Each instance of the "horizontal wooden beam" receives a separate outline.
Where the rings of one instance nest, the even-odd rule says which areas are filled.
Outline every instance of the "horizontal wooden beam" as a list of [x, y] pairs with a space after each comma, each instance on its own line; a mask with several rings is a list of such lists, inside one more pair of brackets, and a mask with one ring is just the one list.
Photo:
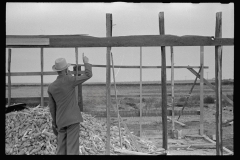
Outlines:
[[6, 44], [9, 45], [35, 45], [40, 46], [49, 45], [49, 38], [7, 38], [6, 40]]
[[20, 44], [23, 38], [27, 39], [32, 38], [49, 38], [49, 45], [45, 45], [44, 47], [49, 48], [56, 48], [79, 47], [124, 47], [155, 46], [214, 46], [221, 45], [223, 46], [234, 45], [234, 38], [213, 38], [209, 36], [203, 36], [187, 35], [183, 36], [169, 35], [136, 35], [126, 36], [104, 37], [97, 37], [77, 35], [68, 35], [64, 36], [44, 35], [39, 36], [37, 35], [28, 36], [20, 35], [6, 35], [6, 48], [37, 48], [40, 46], [38, 45], [14, 45], [11, 41], [14, 41], [15, 44], [19, 41]]
[[[124, 65], [126, 66], [117, 65], [115, 66], [114, 64], [114, 68], [140, 68], [140, 66]], [[174, 68], [200, 68], [200, 66], [174, 66]], [[142, 66], [142, 68], [150, 69], [157, 68], [162, 68], [162, 66]], [[106, 65], [93, 65], [92, 63], [92, 67], [101, 67], [106, 68]], [[78, 64], [78, 66], [84, 66], [84, 64]], [[166, 68], [171, 68], [171, 66], [166, 66]], [[206, 66], [204, 66], [205, 69], [206, 67], [206, 69], [210, 67]], [[77, 64], [70, 64], [74, 66]], [[112, 68], [112, 65], [109, 66]]]
[[[140, 94], [123, 94], [121, 95], [117, 95], [117, 97], [140, 97]], [[146, 97], [151, 97], [149, 96], [154, 97], [159, 97], [162, 95], [156, 94], [144, 94], [141, 96]], [[115, 97], [115, 95], [111, 95], [111, 97]], [[166, 95], [171, 96], [171, 94], [168, 94]]]
[[[12, 72], [11, 71], [10, 76], [34, 76], [41, 75], [41, 72]], [[43, 72], [43, 75], [58, 75], [58, 73], [53, 71], [46, 71], [48, 72]], [[79, 74], [83, 74], [86, 72], [82, 71], [78, 71]], [[71, 74], [75, 74], [76, 71], [71, 71], [70, 70]], [[6, 76], [10, 75], [8, 74], [10, 73], [6, 73]]]
[[216, 144], [210, 143], [204, 143], [202, 144], [193, 144], [179, 145], [169, 145], [169, 149], [186, 148], [191, 148], [206, 149], [212, 149], [216, 148]]
[[148, 153], [140, 152], [132, 151], [124, 149], [120, 149], [114, 148], [115, 153], [116, 152], [119, 152], [120, 154], [127, 155], [165, 155], [166, 153], [164, 149], [160, 152], [154, 153]]

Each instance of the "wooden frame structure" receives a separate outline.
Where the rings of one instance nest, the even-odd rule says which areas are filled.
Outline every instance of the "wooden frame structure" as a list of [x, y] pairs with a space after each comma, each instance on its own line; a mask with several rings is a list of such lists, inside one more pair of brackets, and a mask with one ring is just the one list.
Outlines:
[[[164, 30], [164, 12], [159, 12], [159, 27], [160, 35], [152, 35], [126, 36], [112, 37], [112, 14], [106, 14], [106, 37], [95, 37], [80, 35], [41, 35], [37, 36], [15, 35], [6, 35], [6, 48], [8, 48], [8, 73], [5, 74], [8, 76], [8, 89], [11, 90], [11, 76], [18, 76], [41, 75], [41, 105], [43, 105], [43, 75], [55, 75], [58, 73], [52, 72], [43, 72], [43, 48], [71, 48], [86, 47], [107, 47], [106, 60], [106, 100], [107, 108], [106, 106], [107, 120], [107, 134], [106, 153], [110, 155], [110, 116], [109, 109], [111, 105], [110, 85], [111, 81], [110, 76], [110, 55], [111, 47], [145, 47], [156, 46], [161, 47], [162, 62], [160, 67], [155, 68], [161, 68], [162, 88], [162, 105], [163, 147], [166, 151], [168, 149], [167, 142], [167, 101], [166, 78], [166, 67], [165, 47], [170, 46], [170, 47], [177, 46], [201, 46], [201, 65], [203, 65], [203, 46], [215, 46], [215, 77], [216, 91], [215, 89], [216, 97], [216, 138], [217, 138], [216, 145], [217, 155], [223, 155], [222, 148], [223, 150], [222, 141], [222, 130], [221, 126], [222, 122], [222, 105], [221, 101], [222, 97], [221, 83], [222, 75], [222, 46], [230, 46], [234, 45], [234, 38], [222, 38], [222, 15], [220, 11], [216, 15], [216, 30], [215, 37], [201, 36], [193, 36], [189, 35], [185, 36], [166, 35]], [[22, 72], [12, 73], [10, 72], [11, 54], [11, 48], [41, 48], [41, 72]], [[203, 69], [200, 75], [200, 85], [203, 86], [203, 82], [207, 83], [203, 78]], [[203, 134], [203, 114], [201, 117], [201, 134]], [[11, 92], [8, 93], [9, 104], [10, 104]], [[76, 71], [71, 73], [82, 74], [83, 72]], [[203, 110], [203, 103], [201, 103], [201, 115]], [[172, 69], [177, 67], [170, 66]], [[200, 93], [203, 94], [202, 88]], [[141, 69], [145, 68], [137, 66]], [[191, 66], [186, 68], [191, 69]], [[201, 101], [203, 100], [202, 94]], [[77, 51], [76, 56], [77, 58]]]

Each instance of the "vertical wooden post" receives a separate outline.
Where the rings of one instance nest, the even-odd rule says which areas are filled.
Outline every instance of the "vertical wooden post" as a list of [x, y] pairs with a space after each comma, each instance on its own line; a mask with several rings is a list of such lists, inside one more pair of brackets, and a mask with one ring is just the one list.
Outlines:
[[[223, 155], [222, 136], [222, 87], [221, 83], [222, 77], [222, 46], [215, 46], [215, 78], [216, 92], [215, 90], [216, 98], [216, 151], [217, 155]], [[218, 38], [222, 38], [222, 12], [217, 12], [216, 15], [216, 20], [215, 37]]]
[[140, 137], [142, 137], [142, 47], [140, 47]]
[[[111, 98], [111, 80], [110, 63], [110, 55], [111, 47], [107, 47], [106, 60], [106, 103], [107, 121], [107, 133], [106, 150], [106, 154], [109, 155], [110, 155], [110, 116]], [[112, 35], [112, 14], [108, 14], [110, 13], [106, 14], [106, 37], [111, 37]]]
[[8, 49], [8, 107], [10, 105], [11, 101], [11, 77], [10, 73], [11, 67], [11, 49]]
[[171, 90], [172, 94], [171, 92], [172, 96], [172, 131], [176, 130], [175, 129], [175, 125], [174, 114], [174, 97], [175, 99], [174, 94], [174, 59], [173, 46], [170, 47], [171, 51]]
[[40, 53], [41, 59], [41, 106], [44, 106], [44, 102], [43, 95], [44, 94], [43, 89], [43, 48], [41, 48], [41, 55]]
[[118, 125], [119, 131], [120, 145], [121, 149], [122, 147], [122, 137], [121, 139], [122, 135], [121, 137], [121, 131], [120, 118], [119, 109], [117, 96], [117, 92], [115, 78], [114, 65], [112, 53], [111, 51], [112, 68], [113, 76], [114, 83], [115, 95], [116, 105], [118, 117]]
[[[82, 90], [82, 84], [79, 84], [78, 87], [78, 105], [80, 109], [81, 112], [83, 112], [83, 105]], [[78, 71], [79, 71], [81, 71], [81, 67], [82, 66], [78, 65]], [[77, 71], [76, 68], [77, 68], [76, 64], [73, 68], [74, 71]], [[74, 75], [76, 76], [77, 75], [76, 72]], [[81, 76], [81, 74], [78, 74], [79, 75], [77, 76]]]
[[[77, 78], [78, 74], [78, 49], [79, 48], [75, 47], [75, 51], [76, 65], [76, 73], [75, 75]], [[78, 86], [76, 86], [75, 89], [75, 91], [77, 103], [78, 105]]]
[[204, 113], [203, 109], [204, 105], [204, 98], [203, 96], [204, 92], [203, 94], [204, 90], [204, 84], [203, 80], [204, 76], [204, 66], [203, 68], [204, 64], [204, 46], [200, 46], [200, 66], [202, 66], [200, 77], [200, 134], [203, 135], [204, 133]]
[[[78, 104], [81, 112], [83, 112], [83, 104], [82, 91], [82, 84], [79, 84], [78, 87]], [[78, 66], [78, 71], [81, 71], [81, 66]], [[78, 76], [81, 76], [81, 74], [78, 74]]]
[[[168, 149], [167, 144], [168, 133], [167, 132], [167, 99], [166, 76], [166, 59], [165, 50], [165, 46], [161, 46], [161, 53], [162, 67], [161, 71], [162, 93], [162, 127], [163, 147], [166, 151]], [[160, 12], [159, 15], [159, 25], [160, 35], [164, 35], [165, 34], [164, 23], [164, 12]]]

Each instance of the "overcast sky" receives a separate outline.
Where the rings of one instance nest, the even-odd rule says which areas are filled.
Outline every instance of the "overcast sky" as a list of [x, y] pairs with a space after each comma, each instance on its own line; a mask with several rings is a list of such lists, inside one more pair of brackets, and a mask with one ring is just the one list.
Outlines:
[[[165, 34], [170, 34], [179, 36], [188, 35], [215, 36], [216, 12], [222, 12], [222, 38], [234, 38], [234, 4], [202, 3], [203, 4], [179, 3], [168, 4], [158, 3], [120, 3], [6, 3], [6, 35], [53, 35], [76, 34], [86, 34], [96, 37], [106, 37], [106, 13], [111, 13], [113, 18], [113, 27], [112, 36], [143, 35], [159, 35], [159, 25], [158, 16], [159, 12], [164, 12], [165, 28]], [[32, 72], [40, 71], [40, 49], [20, 49], [12, 48], [11, 72]], [[174, 47], [174, 62], [176, 66], [200, 66], [200, 47]], [[112, 51], [114, 59], [114, 65], [140, 65], [140, 47], [113, 47]], [[63, 57], [70, 63], [75, 63], [75, 49], [57, 48], [46, 49], [44, 51], [44, 71], [51, 71], [52, 66], [57, 58]], [[234, 68], [234, 46], [223, 46], [222, 68], [223, 78], [233, 78]], [[106, 48], [79, 48], [79, 57], [78, 62], [82, 64], [82, 51], [87, 56], [92, 64], [101, 64], [106, 65]], [[148, 65], [161, 65], [161, 51], [160, 47], [142, 47], [143, 61], [143, 66]], [[209, 79], [215, 77], [215, 48], [213, 47], [204, 47], [204, 65], [210, 68], [204, 70], [204, 77]], [[115, 69], [116, 79], [117, 82], [124, 81], [139, 81], [140, 69]], [[161, 81], [161, 69], [143, 69], [143, 81]], [[93, 76], [88, 82], [106, 82], [106, 68], [93, 68]], [[174, 75], [176, 80], [195, 80], [194, 75], [186, 69], [174, 69]], [[40, 83], [40, 76], [31, 76], [25, 77], [16, 76], [11, 78], [13, 83]], [[57, 76], [44, 76], [44, 83], [49, 83], [55, 80]], [[167, 65], [171, 65], [170, 56], [170, 47], [166, 47]], [[167, 80], [171, 80], [171, 70], [167, 68]], [[8, 57], [6, 48], [6, 63]], [[6, 72], [7, 70], [7, 62], [6, 64]]]

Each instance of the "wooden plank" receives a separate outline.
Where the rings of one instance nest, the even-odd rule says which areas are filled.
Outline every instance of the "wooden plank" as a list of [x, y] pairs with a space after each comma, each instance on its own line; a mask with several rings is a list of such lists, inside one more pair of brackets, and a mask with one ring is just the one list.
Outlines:
[[[78, 75], [78, 49], [79, 48], [75, 47], [75, 54], [76, 66], [76, 70], [75, 79]], [[77, 103], [78, 105], [78, 86], [76, 86], [75, 89], [75, 91]]]
[[[78, 87], [78, 105], [80, 109], [81, 112], [83, 112], [83, 105], [82, 90], [82, 84], [80, 84], [76, 87]], [[80, 72], [81, 73], [85, 71], [81, 71], [81, 67], [82, 66], [76, 65], [72, 67], [74, 68], [73, 69], [75, 72], [74, 71], [75, 75], [77, 71], [76, 71], [76, 67], [78, 66], [78, 76], [81, 76]]]
[[[123, 65], [125, 66], [120, 65], [116, 65], [113, 67], [118, 68], [140, 68], [140, 66], [128, 65]], [[180, 68], [178, 69], [187, 68], [199, 68], [202, 66], [174, 66], [174, 68]], [[142, 66], [143, 69], [151, 69], [158, 68], [162, 68], [162, 66]], [[94, 65], [93, 63], [92, 67], [99, 67], [106, 68], [106, 65]], [[210, 68], [208, 66], [204, 66], [205, 70], [206, 69]], [[170, 69], [171, 67], [172, 66], [167, 66], [165, 67]], [[77, 64], [80, 66], [85, 66], [82, 64]], [[70, 64], [73, 65], [77, 65], [75, 64]], [[111, 64], [110, 67], [112, 68]]]
[[175, 128], [175, 121], [174, 116], [175, 118], [174, 111], [174, 59], [173, 46], [170, 47], [171, 53], [171, 95], [172, 109], [173, 113], [172, 111], [172, 120], [171, 118], [172, 124], [172, 129], [174, 132]]
[[205, 149], [212, 149], [216, 148], [216, 144], [210, 143], [204, 143], [202, 144], [193, 144], [179, 145], [169, 145], [169, 149], [186, 148], [190, 148]]
[[[140, 111], [140, 119], [142, 116], [142, 47], [140, 47], [140, 109], [139, 107]], [[140, 137], [142, 137], [142, 122], [141, 124], [142, 120], [141, 118], [139, 123], [140, 125]]]
[[[110, 155], [110, 115], [111, 101], [111, 96], [110, 98], [111, 92], [111, 83], [110, 60], [110, 56], [111, 46], [107, 46], [106, 61], [106, 104], [107, 122], [107, 132], [106, 149], [106, 155]], [[106, 14], [106, 37], [111, 37], [112, 35], [112, 14]]]
[[111, 55], [112, 65], [113, 66], [112, 69], [113, 74], [114, 86], [115, 93], [116, 107], [118, 116], [118, 126], [119, 132], [120, 146], [122, 149], [122, 137], [121, 139], [122, 135], [121, 137], [121, 129], [120, 120], [119, 116], [120, 117], [119, 113], [119, 109], [117, 95], [117, 91], [115, 79], [114, 65], [112, 52], [111, 51]]
[[200, 138], [204, 138], [203, 135], [185, 135], [185, 137]]
[[[183, 123], [175, 120], [174, 121], [169, 117], [167, 117], [167, 119], [174, 123], [176, 123], [182, 126], [183, 127], [185, 127], [187, 125]], [[174, 129], [176, 128], [172, 129], [172, 130], [176, 130]]]
[[[165, 46], [161, 46], [161, 57], [162, 65], [161, 74], [161, 78], [162, 86], [161, 84], [162, 90], [162, 126], [163, 134], [162, 132], [163, 138], [162, 145], [165, 150], [167, 150], [167, 140], [168, 136], [167, 129], [167, 96], [166, 79], [166, 59]], [[160, 35], [164, 35], [165, 34], [164, 21], [164, 12], [160, 12], [159, 15], [159, 27]]]
[[[121, 94], [123, 95], [118, 95], [118, 97], [140, 97], [140, 95], [138, 94]], [[154, 97], [159, 97], [162, 95], [156, 94], [142, 94], [142, 97], [151, 97], [149, 96]], [[114, 97], [116, 95], [111, 95], [111, 97]], [[171, 94], [166, 94], [169, 96], [171, 96]]]
[[114, 148], [114, 151], [117, 152], [121, 153], [125, 155], [152, 155], [150, 154], [141, 152], [131, 151], [124, 149], [120, 149]]
[[16, 45], [24, 45], [22, 46], [31, 45], [40, 46], [45, 45], [43, 46], [48, 45], [50, 44], [49, 42], [49, 38], [22, 38], [18, 37], [20, 38], [16, 37], [18, 38], [6, 38], [6, 44], [7, 46]]
[[[10, 73], [6, 73], [6, 76], [10, 75], [11, 76], [36, 76], [40, 75], [41, 77], [42, 73], [44, 75], [58, 75], [57, 72], [51, 71], [48, 71], [44, 72], [13, 72], [9, 74]], [[70, 70], [71, 74], [76, 74], [76, 72], [75, 71], [71, 71]], [[80, 71], [79, 73], [84, 74], [85, 72], [84, 71]]]
[[43, 89], [43, 62], [44, 64], [43, 59], [43, 48], [41, 48], [40, 58], [41, 60], [41, 106], [45, 105], [44, 104], [43, 97], [44, 92]]
[[[209, 138], [208, 136], [204, 135], [203, 134], [203, 138], [207, 141], [216, 145], [216, 142]], [[227, 152], [228, 152], [229, 155], [233, 155], [233, 152], [225, 147], [223, 147], [223, 150]]]
[[[233, 106], [233, 101], [226, 96], [226, 95], [222, 93], [222, 98], [226, 100], [229, 104]], [[215, 91], [215, 86], [214, 86], [205, 79], [203, 78], [204, 83], [210, 87], [211, 89]], [[190, 68], [187, 69], [190, 71], [199, 78], [200, 76], [196, 71]]]
[[165, 151], [166, 150], [164, 150], [160, 152], [156, 152], [148, 153], [140, 152], [132, 151], [124, 149], [120, 149], [114, 148], [114, 151], [117, 152], [118, 152], [125, 155], [159, 155], [166, 154]]
[[8, 106], [10, 106], [11, 102], [11, 75], [10, 77], [11, 69], [11, 49], [8, 49]]
[[[204, 74], [204, 70], [202, 67], [200, 77], [200, 134], [203, 135], [204, 133], [204, 109], [203, 111], [204, 103], [204, 96], [203, 98], [204, 94], [203, 96], [204, 92], [204, 85], [203, 80]], [[204, 46], [200, 46], [200, 66], [204, 66]]]
[[[223, 155], [222, 136], [222, 87], [221, 83], [222, 79], [222, 47], [220, 46], [215, 46], [215, 84], [216, 88], [215, 92], [216, 102], [216, 145], [217, 143], [216, 151], [217, 155]], [[215, 33], [215, 37], [222, 37], [222, 14], [221, 12], [217, 12], [216, 15], [216, 24]]]
[[[78, 100], [79, 100], [78, 104], [81, 112], [83, 112], [83, 99], [82, 94], [83, 96], [82, 91], [82, 84], [78, 85]], [[78, 71], [78, 76], [81, 76], [81, 74], [79, 74], [79, 73], [83, 72], [81, 70], [81, 66], [78, 66]]]
[[[234, 45], [234, 38], [213, 38], [209, 36], [205, 36], [187, 35], [183, 36], [169, 35], [134, 35], [126, 36], [104, 37], [81, 36], [54, 36], [46, 35], [43, 37], [49, 38], [50, 45], [43, 46], [46, 48], [64, 48], [71, 47], [69, 48], [76, 47], [136, 47], [143, 46], [141, 47], [148, 46], [211, 46], [222, 45], [226, 46], [230, 45], [230, 46]], [[7, 48], [35, 48], [40, 46], [36, 44], [34, 45], [14, 45], [6, 44]], [[27, 39], [32, 38], [29, 36], [23, 36], [22, 34], [21, 38], [25, 38]], [[6, 37], [6, 41], [9, 41], [10, 36], [8, 34]], [[12, 40], [18, 38], [16, 34]], [[34, 35], [31, 37], [37, 37], [37, 35]]]

